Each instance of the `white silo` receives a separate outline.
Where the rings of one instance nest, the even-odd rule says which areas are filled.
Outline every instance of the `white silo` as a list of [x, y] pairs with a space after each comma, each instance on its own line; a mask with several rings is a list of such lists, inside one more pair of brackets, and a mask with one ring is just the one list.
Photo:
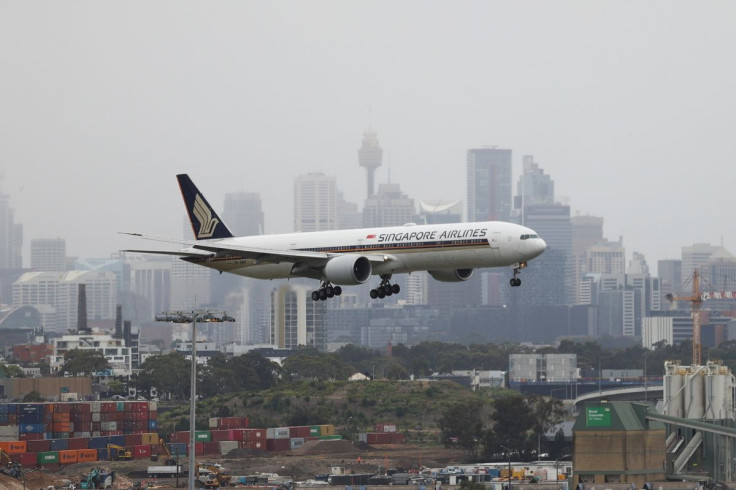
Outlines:
[[665, 414], [676, 417], [684, 417], [685, 412], [684, 395], [684, 376], [678, 362], [667, 361], [665, 364], [665, 373], [663, 383], [663, 396], [665, 403]]

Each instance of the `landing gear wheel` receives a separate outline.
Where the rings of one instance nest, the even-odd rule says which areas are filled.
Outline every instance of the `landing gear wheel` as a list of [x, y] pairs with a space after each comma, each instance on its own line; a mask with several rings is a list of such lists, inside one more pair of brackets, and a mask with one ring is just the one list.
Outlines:
[[336, 286], [332, 289], [334, 289], [334, 295], [336, 296], [340, 296], [342, 292], [342, 290], [340, 286]]
[[324, 288], [319, 290], [319, 299], [323, 301], [327, 299], [327, 292]]
[[319, 299], [319, 293], [318, 291], [314, 291], [311, 293], [311, 297], [313, 301], [318, 301]]
[[386, 295], [383, 289], [384, 288], [379, 288], [377, 291], [378, 298], [383, 299]]
[[382, 286], [382, 289], [385, 295], [388, 296], [392, 295], [392, 289], [390, 284], [386, 284]]
[[372, 289], [371, 291], [370, 289], [370, 296], [372, 299], [376, 299], [378, 297], [378, 293], [377, 293], [376, 289]]
[[332, 286], [328, 286], [324, 289], [326, 289], [326, 293], [328, 298], [332, 298], [334, 295], [334, 289]]
[[400, 286], [397, 284], [395, 284], [391, 286], [391, 289], [393, 294], [398, 294], [400, 291]]

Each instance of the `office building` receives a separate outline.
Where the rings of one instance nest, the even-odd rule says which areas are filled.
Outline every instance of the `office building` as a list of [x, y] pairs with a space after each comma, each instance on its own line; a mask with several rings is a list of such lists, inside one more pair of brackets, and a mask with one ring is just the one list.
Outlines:
[[374, 195], [366, 199], [363, 211], [363, 226], [367, 228], [391, 226], [401, 226], [411, 222], [415, 215], [415, 211], [414, 200], [402, 193], [399, 184], [384, 183], [379, 185], [378, 192]]
[[18, 269], [22, 268], [22, 257], [23, 229], [21, 224], [15, 223], [14, 219], [15, 215], [14, 209], [10, 207], [10, 196], [0, 193], [0, 269]]
[[222, 218], [232, 233], [237, 236], [248, 236], [265, 234], [264, 215], [261, 201], [260, 194], [252, 192], [236, 192], [225, 194], [224, 209], [223, 208]]
[[512, 153], [510, 149], [487, 148], [469, 149], [467, 155], [467, 222], [496, 220], [507, 221], [511, 218], [512, 198]]
[[668, 310], [675, 308], [674, 304], [668, 304], [667, 295], [671, 294], [675, 296], [682, 295], [682, 286], [683, 282], [682, 273], [682, 261], [678, 259], [658, 260], [658, 276], [660, 280], [661, 299], [662, 309]]
[[335, 177], [325, 175], [321, 173], [310, 173], [296, 178], [294, 182], [294, 231], [299, 232], [337, 230], [337, 198], [338, 194]]
[[683, 280], [687, 280], [692, 277], [695, 269], [697, 268], [702, 277], [701, 266], [705, 265], [708, 261], [710, 257], [722, 248], [705, 243], [698, 243], [691, 246], [686, 246], [682, 247], [682, 276]]
[[31, 240], [31, 269], [38, 271], [50, 271], [63, 272], [67, 270], [66, 259], [66, 244], [65, 239], [57, 238], [55, 239], [35, 239]]
[[586, 265], [588, 273], [603, 274], [624, 274], [626, 265], [625, 258], [625, 248], [620, 237], [618, 242], [613, 242], [604, 239], [604, 240], [595, 244], [587, 249]]
[[521, 209], [527, 205], [551, 204], [555, 203], [554, 182], [550, 176], [544, 173], [544, 170], [540, 168], [531, 155], [522, 156], [523, 168], [523, 172], [517, 184], [517, 193], [514, 199], [514, 209]]

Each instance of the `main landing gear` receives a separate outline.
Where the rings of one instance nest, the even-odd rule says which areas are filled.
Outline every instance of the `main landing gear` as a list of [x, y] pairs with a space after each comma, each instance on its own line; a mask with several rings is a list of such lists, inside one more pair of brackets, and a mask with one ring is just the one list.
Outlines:
[[393, 294], [398, 294], [400, 291], [400, 286], [396, 284], [391, 285], [389, 281], [391, 277], [390, 273], [389, 275], [382, 275], [381, 278], [382, 279], [381, 283], [377, 288], [370, 291], [370, 296], [373, 300], [377, 298], [382, 299]]
[[311, 296], [312, 300], [316, 301], [320, 300], [324, 301], [328, 298], [331, 298], [335, 296], [341, 296], [342, 290], [340, 286], [333, 286], [328, 282], [322, 282], [322, 284], [318, 290], [312, 292]]
[[510, 280], [510, 283], [511, 287], [519, 287], [521, 284], [521, 279], [517, 277], [521, 270], [522, 269], [527, 267], [527, 263], [525, 262], [520, 262], [517, 267], [514, 267], [513, 272], [513, 276]]

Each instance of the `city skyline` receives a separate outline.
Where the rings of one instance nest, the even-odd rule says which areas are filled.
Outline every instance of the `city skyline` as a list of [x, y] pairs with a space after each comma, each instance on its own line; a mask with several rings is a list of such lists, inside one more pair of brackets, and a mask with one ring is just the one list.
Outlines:
[[65, 237], [69, 256], [104, 257], [131, 244], [117, 233], [131, 231], [179, 238], [183, 212], [173, 176], [184, 171], [213, 192], [210, 200], [221, 210], [225, 192], [260, 192], [268, 233], [290, 232], [293, 216], [290, 189], [296, 176], [315, 171], [334, 176], [346, 200], [362, 204], [366, 191], [365, 171], [356, 160], [364, 131], [375, 130], [383, 150], [383, 163], [376, 171], [376, 185], [391, 180], [411, 199], [428, 202], [466, 200], [465, 181], [466, 150], [491, 145], [511, 149], [514, 185], [521, 171], [521, 157], [531, 154], [552, 178], [572, 213], [604, 217], [604, 236], [614, 241], [623, 236], [627, 253], [642, 252], [653, 267], [661, 259], [679, 258], [682, 248], [700, 242], [735, 249], [736, 233], [728, 212], [734, 179], [732, 127], [736, 127], [735, 70], [724, 60], [736, 37], [729, 24], [736, 5], [723, 1], [695, 7], [692, 3], [655, 1], [635, 6], [613, 2], [497, 3], [469, 2], [459, 6], [431, 2], [326, 2], [244, 4], [225, 2], [215, 7], [187, 2], [148, 5], [19, 3], [4, 6], [0, 22], [0, 56], [8, 69], [0, 81], [1, 185], [24, 228], [24, 262], [32, 239]]

